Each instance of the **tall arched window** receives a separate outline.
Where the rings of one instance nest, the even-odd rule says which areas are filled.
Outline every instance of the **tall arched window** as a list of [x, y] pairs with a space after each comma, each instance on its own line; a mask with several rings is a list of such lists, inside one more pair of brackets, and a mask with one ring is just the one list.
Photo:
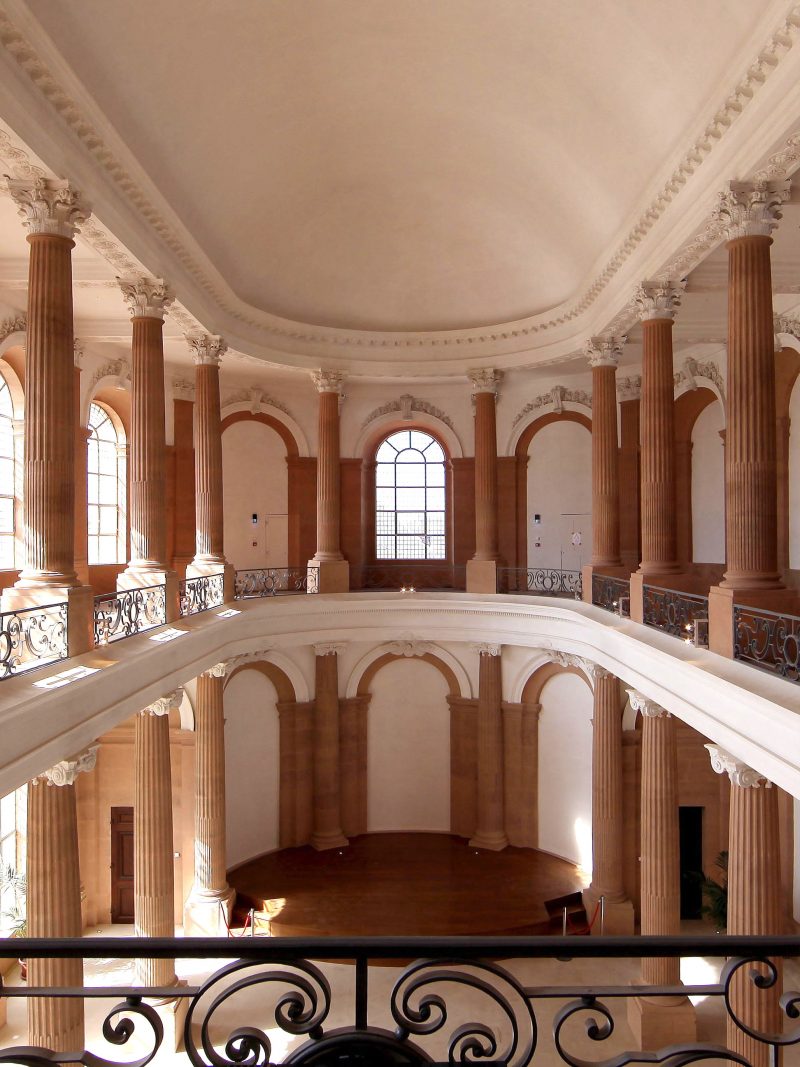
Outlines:
[[108, 410], [98, 404], [91, 403], [88, 426], [90, 432], [88, 444], [88, 561], [90, 565], [125, 562], [126, 507], [126, 489], [125, 436], [121, 425], [115, 424]]
[[0, 569], [13, 569], [15, 565], [15, 466], [13, 420], [14, 415], [11, 394], [5, 379], [0, 374]]
[[417, 430], [404, 430], [391, 434], [379, 447], [376, 454], [376, 558], [405, 560], [418, 559], [446, 559], [445, 512], [445, 456], [441, 446], [430, 434]]

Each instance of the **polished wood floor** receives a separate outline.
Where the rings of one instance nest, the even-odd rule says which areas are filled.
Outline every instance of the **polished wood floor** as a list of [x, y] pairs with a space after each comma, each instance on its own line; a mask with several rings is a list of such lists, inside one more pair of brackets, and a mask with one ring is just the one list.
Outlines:
[[465, 840], [443, 834], [370, 834], [353, 839], [347, 849], [317, 852], [308, 846], [267, 854], [231, 871], [229, 881], [243, 895], [261, 904], [274, 916], [271, 925], [274, 936], [327, 936], [501, 934], [546, 932], [544, 901], [582, 888], [585, 883], [575, 865], [538, 851], [510, 847], [499, 853], [470, 849]]

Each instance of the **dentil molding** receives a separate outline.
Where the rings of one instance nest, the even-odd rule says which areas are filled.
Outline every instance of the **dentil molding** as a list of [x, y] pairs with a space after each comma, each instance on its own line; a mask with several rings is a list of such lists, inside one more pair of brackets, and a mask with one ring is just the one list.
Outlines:
[[708, 743], [704, 746], [709, 752], [712, 768], [718, 775], [727, 773], [732, 784], [742, 788], [759, 788], [763, 785], [770, 789], [773, 784], [761, 774], [717, 745]]

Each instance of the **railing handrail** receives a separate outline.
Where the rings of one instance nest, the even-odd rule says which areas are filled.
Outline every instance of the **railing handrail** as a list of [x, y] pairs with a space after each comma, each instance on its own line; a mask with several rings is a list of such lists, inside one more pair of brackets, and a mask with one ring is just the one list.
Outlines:
[[743, 604], [734, 603], [733, 608], [734, 616], [743, 611], [758, 615], [795, 621], [800, 625], [800, 616], [784, 612], [777, 612], [767, 609], [759, 607], [754, 607]]
[[102, 601], [117, 599], [128, 594], [140, 593], [152, 590], [166, 589], [165, 583], [161, 583], [143, 587], [138, 586], [102, 594], [95, 595], [93, 599], [95, 604]]
[[701, 594], [691, 593], [660, 586], [651, 585], [644, 583], [642, 589], [666, 593], [680, 598], [695, 601], [701, 603], [708, 603], [709, 597]]
[[64, 607], [68, 607], [68, 601], [64, 600], [41, 605], [34, 605], [7, 610], [0, 612], [0, 619], [7, 617], [18, 616], [27, 613], [44, 611], [56, 609]]

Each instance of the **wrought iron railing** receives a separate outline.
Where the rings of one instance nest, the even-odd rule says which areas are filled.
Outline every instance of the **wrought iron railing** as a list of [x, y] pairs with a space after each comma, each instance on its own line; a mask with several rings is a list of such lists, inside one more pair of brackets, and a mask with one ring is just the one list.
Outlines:
[[[32, 986], [5, 986], [2, 994], [10, 999], [50, 996], [112, 1000], [97, 1034], [88, 1034], [92, 1052], [11, 1046], [0, 1050], [0, 1063], [48, 1064], [68, 1062], [114, 1067], [119, 1063], [145, 1067], [165, 1044], [163, 1026], [149, 999], [187, 1000], [183, 1037], [188, 1062], [196, 1067], [226, 1067], [297, 1063], [346, 1067], [386, 1064], [451, 1064], [470, 1062], [521, 1067], [554, 1054], [569, 1067], [623, 1067], [637, 1062], [683, 1064], [709, 1059], [748, 1065], [748, 1059], [716, 1043], [695, 1040], [650, 1051], [627, 1049], [614, 1020], [624, 1019], [629, 998], [698, 997], [716, 999], [733, 1024], [765, 1052], [764, 1062], [778, 1063], [780, 1049], [800, 1043], [800, 992], [784, 993], [779, 1005], [786, 1024], [764, 1034], [736, 1011], [746, 986], [759, 996], [777, 1000], [780, 978], [775, 958], [800, 956], [800, 938], [716, 937], [684, 938], [579, 937], [327, 938], [313, 940], [297, 938], [196, 938], [176, 939], [112, 938], [0, 941], [0, 957], [113, 959], [150, 958], [230, 960], [199, 984], [164, 987], [102, 986], [50, 989]], [[569, 971], [572, 959], [725, 956], [718, 982], [659, 987], [585, 982]], [[536, 972], [519, 963], [531, 959], [548, 960], [564, 971], [564, 984], [530, 984], [518, 974]], [[330, 979], [324, 965], [332, 961], [354, 965], [353, 979]], [[130, 1042], [136, 1058], [109, 1059], [109, 1051]], [[586, 1038], [599, 1044], [599, 1057], [588, 1060]], [[386, 979], [388, 961], [396, 961], [397, 973]], [[383, 965], [379, 972], [369, 966], [379, 960]], [[514, 959], [512, 968], [496, 961]], [[99, 1049], [101, 1032], [107, 1047]]]
[[742, 605], [734, 605], [733, 620], [734, 658], [761, 667], [793, 682], [800, 682], [800, 617], [778, 613]]
[[644, 624], [661, 630], [669, 634], [699, 645], [708, 646], [708, 597], [644, 584], [643, 589], [643, 620]]
[[185, 579], [180, 582], [179, 593], [180, 615], [185, 616], [196, 614], [222, 605], [224, 601], [224, 572], [218, 574], [198, 576]]
[[103, 645], [135, 635], [166, 623], [166, 585], [153, 586], [119, 591], [94, 597], [94, 635], [95, 645]]
[[578, 599], [582, 599], [582, 576], [580, 571], [549, 568], [517, 568], [503, 567], [497, 569], [497, 592], [502, 593], [522, 593]]
[[0, 680], [31, 670], [68, 656], [68, 608], [66, 602], [5, 612], [0, 615]]
[[598, 574], [592, 574], [592, 604], [628, 617], [630, 613], [630, 580]]
[[464, 591], [466, 582], [466, 566], [462, 564], [455, 564], [419, 561], [398, 562], [388, 561], [361, 566], [352, 576], [351, 588], [372, 591], [382, 590], [395, 591], [404, 589], [436, 591]]
[[287, 567], [285, 568], [263, 568], [235, 571], [235, 598], [240, 599], [264, 597], [278, 595], [317, 592], [317, 569], [302, 567], [297, 568]]

